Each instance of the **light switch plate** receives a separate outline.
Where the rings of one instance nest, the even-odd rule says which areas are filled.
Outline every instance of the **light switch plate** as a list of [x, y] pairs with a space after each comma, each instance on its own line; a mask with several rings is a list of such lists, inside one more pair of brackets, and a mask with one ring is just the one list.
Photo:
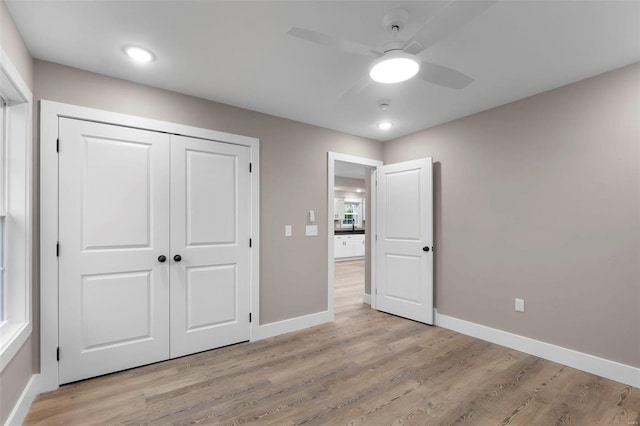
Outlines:
[[522, 312], [524, 312], [524, 301], [525, 300], [516, 298], [515, 301], [515, 311]]
[[306, 236], [317, 236], [318, 234], [318, 226], [316, 225], [307, 225], [306, 228]]
[[291, 237], [292, 235], [292, 226], [290, 225], [285, 225], [285, 237]]

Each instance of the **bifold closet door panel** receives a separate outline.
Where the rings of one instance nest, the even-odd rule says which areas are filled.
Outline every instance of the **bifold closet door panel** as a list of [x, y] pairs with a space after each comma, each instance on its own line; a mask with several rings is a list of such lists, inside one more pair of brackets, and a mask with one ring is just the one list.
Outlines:
[[60, 149], [59, 154], [59, 304], [60, 384], [167, 359], [169, 355], [169, 261], [159, 262], [160, 255], [169, 258], [169, 188], [170, 136], [166, 134], [80, 120], [61, 118], [59, 122]]
[[249, 265], [250, 195], [249, 148], [241, 146], [181, 136], [171, 136], [171, 358], [243, 341], [249, 340]]

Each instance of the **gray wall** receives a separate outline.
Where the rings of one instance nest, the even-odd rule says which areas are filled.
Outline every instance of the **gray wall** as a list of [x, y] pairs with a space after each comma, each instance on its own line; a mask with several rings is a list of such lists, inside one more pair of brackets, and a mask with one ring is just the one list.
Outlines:
[[[382, 143], [296, 122], [133, 83], [51, 63], [35, 60], [35, 99], [44, 99], [206, 128], [256, 137], [261, 140], [261, 212], [261, 277], [261, 302], [260, 323], [264, 324], [327, 310], [327, 238], [321, 238], [327, 231], [327, 150], [376, 159], [382, 159]], [[319, 237], [305, 237], [302, 230], [306, 223], [308, 210], [315, 210], [319, 233]], [[293, 224], [294, 237], [284, 238], [284, 224]]]
[[[36, 337], [32, 334], [0, 374], [0, 424], [4, 424], [6, 420], [33, 373], [39, 370], [36, 357], [38, 349]], [[33, 90], [33, 62], [21, 36], [16, 27], [6, 7], [4, 1], [0, 0], [0, 45], [18, 71], [29, 88]], [[34, 229], [34, 239], [36, 234]]]
[[[384, 144], [384, 162], [389, 163], [429, 156], [435, 160], [435, 287], [438, 312], [634, 366], [640, 366], [640, 64], [636, 64], [433, 128]], [[514, 312], [514, 297], [525, 298], [525, 314]]]
[[351, 178], [339, 176], [336, 176], [334, 184], [335, 186], [355, 188], [364, 188], [365, 184], [364, 179]]
[[33, 61], [21, 35], [18, 30], [7, 8], [4, 0], [0, 0], [0, 44], [21, 76], [30, 88], [33, 89]]

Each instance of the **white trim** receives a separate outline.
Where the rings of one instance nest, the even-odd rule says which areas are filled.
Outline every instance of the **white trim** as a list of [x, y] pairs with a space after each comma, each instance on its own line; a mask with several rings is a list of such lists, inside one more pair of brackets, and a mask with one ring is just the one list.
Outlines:
[[370, 252], [370, 265], [371, 269], [370, 274], [370, 305], [372, 309], [377, 309], [376, 293], [377, 294], [376, 288], [377, 282], [377, 265], [376, 261], [377, 257], [377, 212], [376, 214], [377, 206], [377, 169], [374, 169], [371, 174], [370, 191]]
[[40, 368], [43, 392], [58, 388], [58, 364], [56, 358], [56, 350], [58, 346], [58, 288], [57, 284], [58, 270], [58, 263], [55, 253], [58, 236], [58, 163], [56, 148], [56, 143], [58, 136], [58, 117], [55, 105], [41, 100], [40, 109], [40, 211], [47, 213], [40, 216], [40, 301], [41, 318], [40, 325]]
[[363, 293], [363, 303], [371, 305], [371, 295], [366, 293]]
[[260, 287], [259, 282], [259, 257], [260, 243], [259, 204], [260, 200], [259, 183], [260, 170], [259, 163], [259, 139], [201, 128], [133, 116], [50, 101], [40, 100], [40, 137], [41, 173], [40, 177], [41, 211], [48, 213], [41, 215], [41, 333], [40, 355], [41, 363], [41, 392], [58, 388], [58, 367], [56, 359], [56, 350], [58, 346], [58, 264], [55, 250], [58, 239], [58, 163], [56, 144], [58, 136], [58, 118], [63, 117], [116, 125], [223, 142], [249, 147], [252, 165], [251, 188], [251, 236], [254, 248], [251, 252], [250, 293], [250, 304], [252, 315], [255, 319], [250, 325], [250, 339], [255, 341], [260, 317], [259, 306]]
[[250, 250], [250, 311], [252, 319], [250, 323], [250, 341], [257, 340], [253, 337], [258, 331], [260, 320], [260, 237], [260, 145], [258, 139], [256, 144], [250, 148], [250, 159], [252, 166], [252, 170], [250, 178], [251, 188], [251, 202], [250, 207], [252, 216], [251, 221], [250, 238], [252, 238], [252, 247]]
[[45, 100], [41, 100], [41, 107], [46, 106], [48, 111], [54, 110], [57, 117], [63, 117], [97, 122], [107, 124], [113, 124], [145, 130], [164, 132], [176, 135], [205, 139], [245, 146], [253, 148], [259, 145], [259, 139], [252, 137], [239, 135], [208, 129], [140, 117], [68, 104]]
[[[335, 316], [334, 305], [334, 286], [335, 282], [334, 269], [334, 232], [333, 234], [334, 224], [335, 172], [335, 161], [343, 161], [362, 165], [372, 167], [375, 174], [375, 167], [383, 165], [382, 161], [333, 152], [328, 152], [327, 193], [327, 231], [328, 253], [327, 263], [328, 263], [327, 287], [328, 301], [328, 311], [332, 322]], [[372, 179], [370, 195], [369, 198], [371, 217], [369, 218], [371, 225], [370, 229], [374, 232], [375, 220], [375, 198], [371, 195], [374, 191], [373, 187], [374, 179]], [[371, 276], [373, 288], [373, 273], [375, 270], [375, 242], [372, 238], [370, 242], [371, 252], [371, 261], [370, 263], [372, 272]]]
[[640, 368], [627, 365], [570, 349], [485, 326], [439, 313], [434, 308], [435, 320], [435, 325], [513, 349], [590, 373], [628, 385], [640, 388]]
[[271, 337], [312, 327], [333, 321], [333, 316], [328, 310], [316, 313], [266, 324], [259, 326], [254, 334], [254, 340], [265, 339]]
[[[6, 101], [17, 98], [21, 98], [25, 102], [32, 103], [32, 93], [28, 86], [9, 57], [0, 46], [0, 68], [4, 71], [5, 75], [2, 77], [2, 89], [8, 92], [4, 97]], [[8, 81], [3, 80], [6, 75]]]
[[6, 220], [9, 226], [5, 229], [5, 288], [11, 285], [12, 291], [5, 303], [13, 308], [5, 311], [6, 316], [0, 327], [0, 373], [4, 369], [30, 336], [32, 331], [32, 243], [33, 239], [32, 230], [32, 119], [33, 115], [32, 94], [26, 83], [4, 50], [0, 47], [0, 95], [6, 102], [4, 109], [4, 118], [5, 144], [2, 148], [8, 160], [2, 181], [7, 191], [2, 203]]
[[366, 258], [363, 256], [355, 256], [353, 257], [348, 257], [334, 258], [334, 262], [345, 262], [359, 260], [363, 260]]
[[16, 354], [22, 347], [32, 332], [32, 322], [30, 319], [28, 322], [17, 324], [3, 324], [2, 333], [10, 336], [6, 342], [1, 346], [0, 355], [0, 371], [3, 371]]
[[40, 375], [37, 374], [32, 375], [10, 414], [5, 422], [5, 426], [21, 425], [24, 421], [31, 405], [38, 393], [40, 393], [39, 384]]

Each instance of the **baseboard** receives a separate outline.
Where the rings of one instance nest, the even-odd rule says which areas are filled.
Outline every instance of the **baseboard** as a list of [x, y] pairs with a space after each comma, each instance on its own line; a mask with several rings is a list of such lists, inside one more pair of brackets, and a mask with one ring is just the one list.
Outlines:
[[587, 372], [628, 385], [640, 388], [640, 368], [638, 368], [555, 345], [511, 333], [442, 314], [435, 311], [435, 325], [444, 328], [504, 346], [545, 359]]
[[363, 260], [366, 258], [362, 256], [357, 256], [359, 257], [352, 257], [334, 258], [335, 263], [336, 262], [343, 262], [359, 260]]
[[251, 337], [251, 341], [255, 341], [291, 332], [297, 331], [333, 321], [334, 319], [330, 311], [324, 311], [281, 321], [260, 325], [259, 325]]
[[363, 303], [371, 305], [371, 295], [366, 293], [363, 293]]
[[22, 425], [28, 413], [30, 407], [33, 401], [39, 392], [39, 388], [38, 383], [40, 376], [39, 374], [32, 375], [6, 421], [5, 426], [17, 426]]

